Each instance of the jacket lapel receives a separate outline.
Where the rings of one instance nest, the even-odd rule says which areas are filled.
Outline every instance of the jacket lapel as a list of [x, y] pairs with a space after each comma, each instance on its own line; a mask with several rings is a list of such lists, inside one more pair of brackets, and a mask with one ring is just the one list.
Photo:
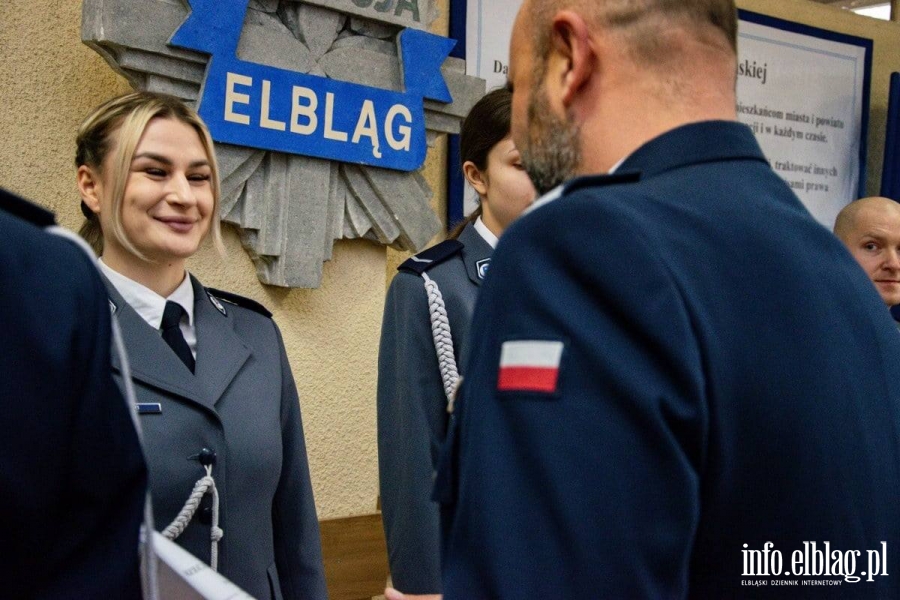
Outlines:
[[463, 253], [463, 259], [467, 273], [471, 281], [477, 285], [480, 286], [489, 267], [490, 258], [494, 250], [487, 241], [486, 242], [471, 223], [463, 229], [459, 236], [459, 241], [464, 244]]
[[191, 277], [195, 299], [194, 315], [197, 337], [197, 358], [195, 370], [196, 378], [205, 389], [208, 397], [213, 405], [218, 401], [252, 353], [235, 332], [233, 326], [233, 315], [230, 310], [231, 306], [225, 303], [225, 316], [213, 305], [205, 289], [195, 278]]
[[[149, 386], [157, 388], [182, 397], [212, 410], [214, 402], [209, 401], [195, 378], [157, 332], [133, 310], [117, 291], [114, 285], [101, 274], [107, 289], [114, 315], [118, 320], [129, 362], [133, 379]], [[112, 352], [112, 365], [114, 370], [121, 373], [121, 363], [116, 352]]]

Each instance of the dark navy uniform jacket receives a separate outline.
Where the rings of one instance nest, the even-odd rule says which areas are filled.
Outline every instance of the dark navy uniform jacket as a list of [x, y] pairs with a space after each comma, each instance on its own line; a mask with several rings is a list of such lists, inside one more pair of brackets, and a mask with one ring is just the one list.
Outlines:
[[380, 347], [377, 403], [380, 480], [382, 511], [393, 584], [400, 591], [417, 594], [440, 592], [440, 554], [438, 505], [432, 501], [433, 473], [448, 421], [447, 405], [430, 324], [428, 301], [421, 272], [425, 272], [437, 283], [445, 302], [457, 363], [460, 368], [466, 355], [464, 342], [467, 338], [476, 296], [493, 250], [470, 223], [461, 233], [458, 241], [447, 240], [406, 261], [391, 283], [386, 300]]
[[89, 258], [71, 242], [44, 232], [40, 228], [54, 224], [53, 215], [0, 190], [0, 419], [0, 597], [26, 599], [140, 598], [138, 543], [146, 490], [146, 471], [139, 441], [127, 406], [110, 373], [110, 312], [102, 282]]
[[[443, 579], [445, 600], [485, 598], [898, 598], [900, 589], [900, 337], [870, 281], [838, 240], [816, 222], [765, 160], [749, 128], [733, 122], [705, 122], [680, 127], [645, 144], [626, 160], [616, 176], [572, 180], [559, 199], [540, 206], [516, 222], [501, 239], [475, 311], [471, 352], [436, 489], [446, 510]], [[785, 571], [815, 572], [811, 558], [792, 563], [807, 541], [833, 550], [862, 552], [854, 571], [867, 571], [866, 551], [887, 548], [887, 576], [831, 587], [746, 587], [743, 580], [816, 579], [783, 575]], [[762, 551], [767, 541], [781, 554], [780, 576], [746, 577], [745, 550]], [[546, 348], [535, 342], [562, 343], [559, 359], [544, 351], [516, 355], [512, 348]]]

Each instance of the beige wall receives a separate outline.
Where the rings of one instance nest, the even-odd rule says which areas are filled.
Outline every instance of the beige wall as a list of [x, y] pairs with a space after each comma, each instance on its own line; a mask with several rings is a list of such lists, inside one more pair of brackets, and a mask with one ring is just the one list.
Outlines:
[[[189, 266], [207, 285], [223, 288], [259, 300], [273, 311], [282, 331], [300, 391], [316, 499], [320, 518], [368, 513], [374, 509], [377, 492], [374, 395], [376, 379], [376, 354], [385, 286], [402, 255], [363, 241], [337, 243], [333, 261], [327, 263], [321, 289], [288, 291], [261, 286], [233, 230], [226, 232], [227, 257], [223, 262], [205, 247]], [[81, 222], [72, 166], [74, 130], [82, 117], [97, 103], [128, 88], [95, 53], [80, 43], [80, 2], [71, 0], [6, 0], [0, 4], [0, 185], [37, 201], [54, 210], [62, 224], [75, 229]], [[870, 192], [877, 191], [880, 178], [889, 71], [900, 70], [900, 26], [878, 22], [801, 0], [740, 0], [740, 7], [855, 35], [875, 38], [868, 176]], [[444, 155], [442, 143], [430, 153], [425, 173], [435, 192], [435, 207], [444, 215]], [[445, 17], [435, 24], [434, 32], [447, 33]], [[445, 15], [449, 0], [437, 0]]]
[[[326, 264], [321, 289], [290, 291], [262, 286], [233, 229], [224, 232], [228, 253], [224, 262], [207, 246], [190, 261], [189, 267], [206, 285], [239, 293], [260, 301], [272, 311], [282, 331], [300, 393], [314, 489], [320, 519], [374, 512], [377, 495], [377, 460], [375, 436], [375, 408], [376, 360], [388, 260], [385, 248], [365, 241], [339, 241], [332, 261]], [[96, 104], [129, 88], [99, 56], [80, 42], [80, 0], [4, 0], [0, 5], [0, 185], [55, 210], [62, 225], [76, 229], [81, 223], [73, 166], [75, 129], [82, 118]], [[443, 205], [443, 143], [430, 152], [425, 174], [436, 192], [435, 205]], [[435, 32], [446, 34], [446, 18], [435, 23]], [[404, 255], [392, 251], [391, 260], [394, 266]]]

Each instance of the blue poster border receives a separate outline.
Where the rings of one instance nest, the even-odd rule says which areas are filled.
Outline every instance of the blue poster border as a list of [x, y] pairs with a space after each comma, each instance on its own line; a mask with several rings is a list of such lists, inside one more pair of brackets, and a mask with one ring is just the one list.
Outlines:
[[873, 51], [874, 41], [870, 39], [837, 32], [742, 9], [738, 9], [738, 16], [740, 20], [785, 31], [863, 48], [865, 52], [863, 80], [862, 107], [859, 156], [860, 166], [858, 193], [858, 197], [863, 197], [867, 195], [866, 190], [868, 147], [868, 132], [870, 113], [870, 101]]

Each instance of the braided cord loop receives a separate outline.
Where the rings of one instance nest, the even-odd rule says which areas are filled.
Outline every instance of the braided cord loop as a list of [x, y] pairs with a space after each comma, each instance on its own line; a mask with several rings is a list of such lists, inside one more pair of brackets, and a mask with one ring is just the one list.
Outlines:
[[213, 570], [217, 572], [218, 552], [218, 542], [222, 539], [224, 532], [219, 526], [219, 496], [212, 473], [212, 466], [208, 464], [205, 468], [207, 474], [196, 482], [190, 495], [183, 507], [172, 523], [163, 530], [162, 534], [166, 539], [174, 540], [181, 535], [192, 519], [197, 510], [204, 495], [208, 492], [212, 494], [212, 523], [210, 536], [211, 542], [211, 554], [210, 565]]
[[429, 277], [426, 273], [422, 273], [428, 298], [428, 305], [433, 339], [441, 375], [445, 395], [449, 404], [452, 400], [454, 391], [460, 376], [458, 370], [453, 347], [453, 343], [450, 326], [442, 294], [436, 282]]

